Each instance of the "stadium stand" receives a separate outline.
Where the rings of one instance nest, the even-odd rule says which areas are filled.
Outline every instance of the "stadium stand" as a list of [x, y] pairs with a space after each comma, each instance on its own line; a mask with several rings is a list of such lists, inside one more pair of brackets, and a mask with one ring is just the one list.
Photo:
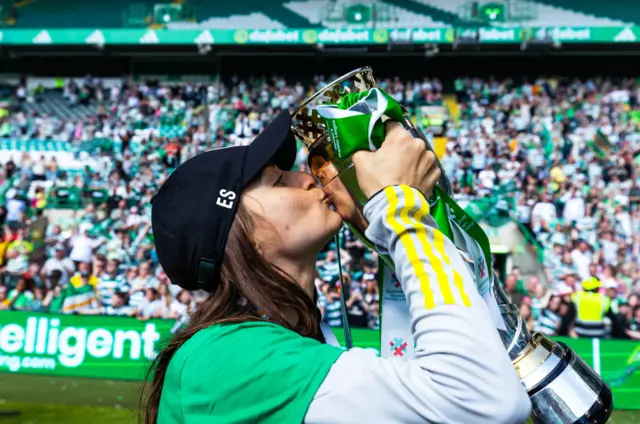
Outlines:
[[285, 3], [285, 7], [302, 16], [308, 17], [311, 22], [329, 28], [351, 26], [364, 26], [373, 25], [377, 28], [386, 28], [439, 27], [444, 26], [444, 22], [439, 21], [430, 16], [407, 9], [399, 5], [394, 1], [380, 2], [373, 2], [367, 5], [376, 16], [375, 21], [359, 22], [349, 22], [345, 17], [345, 12], [344, 8], [353, 3], [330, 2], [321, 0], [311, 0], [307, 1], [296, 1]]
[[[17, 8], [17, 16], [12, 28], [68, 28], [72, 25], [79, 28], [95, 27], [100, 28], [117, 28], [125, 26], [125, 15], [133, 2], [125, 0], [116, 0], [105, 2], [89, 2], [74, 0], [58, 0], [54, 2], [40, 1], [28, 2], [24, 5]], [[152, 11], [156, 2], [149, 0], [135, 2], [147, 11]]]
[[[612, 19], [603, 16], [599, 17], [595, 16], [575, 10], [571, 10], [561, 7], [543, 4], [539, 2], [522, 2], [517, 0], [510, 2], [504, 2], [508, 7], [516, 7], [520, 4], [525, 4], [535, 11], [531, 19], [524, 21], [491, 22], [493, 25], [506, 26], [520, 26], [524, 24], [531, 26], [612, 26], [625, 24], [625, 22]], [[468, 0], [407, 0], [452, 14], [460, 14], [465, 7], [474, 3], [481, 4], [484, 2], [472, 2]], [[486, 2], [486, 3], [499, 4], [503, 2]]]
[[427, 2], [418, 2], [410, 0], [390, 0], [391, 3], [417, 14], [421, 15], [430, 16], [435, 21], [437, 21], [447, 25], [476, 26], [476, 24], [469, 21], [465, 21], [456, 9], [450, 10], [446, 8], [436, 6]]
[[549, 5], [559, 9], [563, 9], [574, 12], [628, 22], [632, 22], [637, 25], [640, 24], [640, 11], [635, 4], [623, 1], [576, 0], [537, 0], [537, 3]]
[[73, 107], [66, 101], [61, 93], [55, 90], [45, 90], [38, 95], [38, 102], [25, 102], [24, 107], [27, 113], [38, 114], [44, 116], [50, 115], [65, 120], [81, 120], [96, 114], [98, 108], [93, 104], [86, 104], [88, 105], [79, 104]]
[[602, 2], [593, 1], [581, 2], [539, 1], [535, 2], [515, 1], [479, 2], [467, 0], [389, 0], [370, 2], [359, 0], [314, 0], [296, 1], [276, 0], [272, 1], [248, 0], [223, 1], [189, 0], [176, 4], [141, 0], [133, 3], [123, 0], [117, 0], [97, 5], [76, 0], [62, 0], [55, 2], [33, 1], [16, 8], [15, 18], [11, 22], [12, 28], [64, 28], [69, 26], [69, 17], [73, 15], [75, 27], [115, 28], [124, 27], [164, 27], [176, 29], [231, 29], [242, 28], [265, 29], [336, 27], [351, 26], [389, 28], [437, 27], [446, 25], [463, 26], [480, 26], [475, 12], [483, 5], [503, 5], [513, 19], [491, 21], [490, 25], [507, 26], [603, 26], [626, 25], [631, 21], [640, 22], [640, 15], [633, 11], [627, 11], [621, 2], [613, 2], [613, 7], [604, 7]]

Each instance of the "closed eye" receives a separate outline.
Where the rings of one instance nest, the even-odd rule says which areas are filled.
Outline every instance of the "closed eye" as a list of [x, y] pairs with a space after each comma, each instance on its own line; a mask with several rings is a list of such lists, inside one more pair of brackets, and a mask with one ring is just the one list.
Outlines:
[[276, 181], [275, 180], [274, 186], [283, 186], [285, 185], [283, 181], [283, 177], [284, 173], [281, 173]]

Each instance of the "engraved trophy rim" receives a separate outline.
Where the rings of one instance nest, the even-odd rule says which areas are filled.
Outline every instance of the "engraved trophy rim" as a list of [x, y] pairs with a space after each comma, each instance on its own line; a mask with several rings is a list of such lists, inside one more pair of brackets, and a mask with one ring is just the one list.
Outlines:
[[295, 111], [290, 114], [292, 118], [299, 113], [306, 107], [318, 98], [322, 96], [334, 86], [342, 83], [348, 80], [354, 76], [359, 73], [372, 73], [373, 69], [369, 66], [365, 66], [353, 70], [343, 75], [328, 83], [314, 94], [304, 100], [298, 107]]
[[[322, 104], [333, 104], [338, 103], [344, 94], [377, 88], [377, 84], [373, 75], [373, 69], [369, 66], [364, 66], [352, 70], [326, 84], [320, 89], [310, 96], [303, 100], [295, 110], [290, 114], [291, 120], [291, 128], [296, 137], [308, 148], [312, 146], [326, 131], [326, 127], [317, 114], [316, 107]], [[342, 84], [348, 81], [352, 81], [355, 87], [346, 87], [342, 88]]]

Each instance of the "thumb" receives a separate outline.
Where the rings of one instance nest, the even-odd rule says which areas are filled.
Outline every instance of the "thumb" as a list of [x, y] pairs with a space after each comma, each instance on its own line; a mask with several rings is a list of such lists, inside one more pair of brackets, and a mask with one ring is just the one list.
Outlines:
[[357, 168], [361, 166], [365, 166], [365, 164], [373, 158], [374, 154], [373, 152], [365, 150], [360, 150], [353, 154], [352, 159], [353, 164]]

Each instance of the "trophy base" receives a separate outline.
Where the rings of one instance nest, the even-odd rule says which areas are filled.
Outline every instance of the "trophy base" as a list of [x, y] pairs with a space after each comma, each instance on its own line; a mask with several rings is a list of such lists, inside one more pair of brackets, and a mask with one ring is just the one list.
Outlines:
[[609, 418], [613, 409], [613, 397], [610, 389], [594, 371], [567, 346], [561, 342], [554, 342], [540, 333], [533, 335], [530, 346], [513, 363], [532, 401], [532, 422], [536, 424], [604, 424]]

